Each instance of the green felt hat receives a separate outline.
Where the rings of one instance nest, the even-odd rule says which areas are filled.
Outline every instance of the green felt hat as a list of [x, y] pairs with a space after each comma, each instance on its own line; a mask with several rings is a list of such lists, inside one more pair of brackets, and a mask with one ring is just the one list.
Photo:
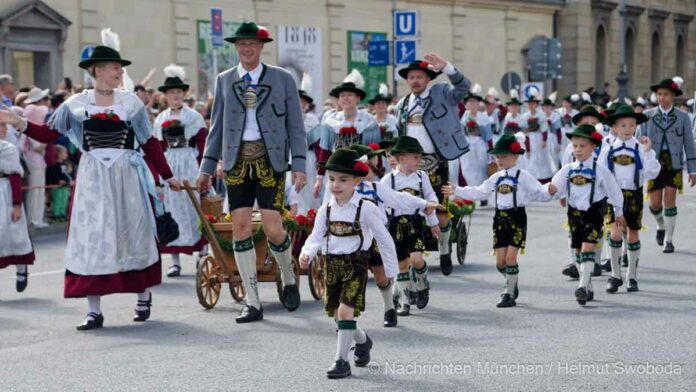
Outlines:
[[408, 153], [423, 154], [423, 149], [418, 140], [412, 137], [406, 136], [401, 136], [396, 139], [396, 144], [392, 147], [391, 152], [392, 155], [404, 154]]
[[603, 138], [603, 136], [598, 132], [594, 126], [587, 124], [583, 124], [578, 126], [572, 131], [565, 134], [567, 138], [571, 139], [574, 137], [580, 137], [585, 138], [593, 142], [596, 146], [601, 146]]
[[495, 146], [487, 151], [489, 154], [496, 155], [505, 155], [509, 154], [516, 155], [520, 155], [525, 153], [525, 151], [520, 144], [513, 135], [504, 135], [496, 142]]
[[128, 60], [122, 59], [119, 52], [109, 47], [100, 45], [95, 47], [92, 53], [89, 58], [80, 62], [79, 65], [80, 68], [87, 69], [91, 66], [97, 63], [108, 62], [115, 62], [119, 63], [123, 66], [127, 66], [132, 63]]
[[681, 96], [683, 93], [681, 89], [679, 84], [672, 79], [664, 79], [656, 84], [651, 85], [650, 87], [653, 92], [657, 92], [658, 89], [663, 88], [668, 89], [674, 92], [675, 96]]
[[603, 116], [597, 110], [594, 106], [590, 105], [585, 105], [587, 106], [582, 107], [580, 112], [575, 115], [572, 119], [573, 123], [576, 124], [584, 117], [588, 116], [597, 118], [600, 122], [604, 120]]
[[225, 41], [232, 43], [239, 39], [257, 39], [265, 43], [273, 41], [268, 30], [264, 27], [260, 26], [253, 22], [244, 22], [238, 27], [232, 36], [225, 38]]
[[635, 118], [637, 124], [641, 124], [647, 121], [647, 118], [644, 114], [635, 112], [632, 108], [626, 105], [621, 105], [610, 115], [608, 117], [606, 121], [607, 125], [613, 126], [618, 119], [623, 118]]
[[422, 60], [417, 60], [412, 62], [406, 67], [399, 69], [398, 73], [403, 79], [407, 79], [409, 71], [417, 70], [425, 72], [431, 80], [435, 79], [441, 72], [434, 71], [428, 67], [430, 65], [426, 61]]
[[359, 160], [359, 156], [357, 152], [351, 149], [345, 148], [339, 148], [331, 155], [326, 164], [322, 165], [327, 171], [331, 171], [349, 174], [359, 177], [365, 177], [369, 172], [369, 167], [363, 162]]

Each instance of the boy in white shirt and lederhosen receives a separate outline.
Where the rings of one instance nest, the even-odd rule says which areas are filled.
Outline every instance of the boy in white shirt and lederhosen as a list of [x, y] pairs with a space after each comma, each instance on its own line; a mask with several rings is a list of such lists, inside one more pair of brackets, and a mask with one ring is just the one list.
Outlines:
[[[637, 126], [648, 119], [642, 114], [636, 113], [630, 106], [620, 106], [613, 114], [608, 117], [607, 122], [618, 135], [612, 144], [603, 148], [599, 158], [599, 163], [608, 167], [616, 179], [622, 191], [624, 200], [623, 209], [627, 227], [625, 233], [628, 251], [627, 291], [631, 292], [638, 291], [636, 273], [639, 257], [641, 244], [639, 238], [639, 232], [642, 226], [643, 196], [643, 181], [657, 177], [661, 167], [652, 148], [650, 139], [644, 136], [640, 140], [634, 137]], [[608, 280], [606, 291], [610, 293], [616, 293], [619, 287], [623, 285], [620, 262], [623, 232], [617, 227], [612, 224], [609, 242], [611, 269], [612, 276]], [[610, 206], [608, 213], [609, 223], [613, 223], [613, 210]]]
[[336, 319], [338, 330], [338, 345], [334, 363], [327, 373], [327, 378], [342, 378], [352, 375], [347, 356], [355, 340], [355, 366], [364, 368], [370, 361], [370, 351], [372, 347], [372, 341], [363, 330], [359, 328], [355, 319], [365, 310], [365, 297], [368, 263], [373, 238], [376, 239], [384, 265], [396, 265], [396, 255], [393, 242], [389, 233], [385, 227], [378, 207], [369, 201], [364, 200], [354, 189], [369, 170], [367, 164], [359, 160], [358, 154], [354, 151], [346, 149], [339, 149], [334, 152], [325, 165], [328, 174], [327, 191], [332, 193], [331, 201], [321, 206], [317, 214], [313, 231], [304, 244], [299, 258], [302, 268], [306, 269], [310, 260], [315, 257], [320, 248], [326, 259], [326, 280], [325, 309], [328, 316]]
[[540, 198], [546, 201], [551, 200], [550, 195], [544, 189], [540, 182], [526, 171], [518, 168], [517, 160], [525, 151], [513, 135], [503, 135], [488, 153], [493, 155], [500, 170], [487, 179], [481, 186], [456, 187], [451, 183], [443, 188], [443, 193], [448, 196], [454, 195], [462, 199], [475, 200], [487, 199], [494, 194], [496, 212], [493, 221], [493, 246], [496, 256], [496, 267], [506, 280], [506, 286], [496, 307], [503, 308], [516, 306], [516, 300], [519, 294], [518, 285], [518, 278], [519, 268], [517, 260], [519, 250], [525, 248], [527, 227], [527, 218], [525, 207], [532, 199]]
[[[356, 188], [356, 192], [360, 194], [365, 200], [371, 201], [378, 206], [386, 228], [388, 222], [386, 208], [413, 210], [423, 211], [426, 215], [430, 215], [438, 207], [437, 203], [427, 201], [406, 192], [397, 192], [390, 187], [380, 183], [377, 174], [377, 160], [381, 157], [383, 150], [375, 149], [359, 144], [353, 144], [349, 148], [357, 153], [362, 161], [366, 162], [370, 170], [368, 174]], [[373, 240], [372, 253], [369, 263], [382, 298], [384, 307], [384, 327], [395, 327], [397, 323], [397, 315], [392, 297], [393, 288], [393, 280], [398, 272], [398, 265], [389, 265], [385, 268], [376, 242]]]
[[568, 212], [567, 212], [571, 238], [571, 246], [579, 256], [580, 270], [580, 278], [575, 293], [576, 299], [581, 306], [594, 299], [594, 294], [591, 283], [591, 278], [595, 263], [595, 247], [598, 241], [601, 241], [604, 216], [604, 199], [608, 198], [609, 203], [613, 205], [616, 223], [618, 228], [625, 226], [625, 220], [623, 216], [623, 198], [621, 190], [609, 169], [602, 165], [598, 165], [594, 155], [595, 146], [601, 146], [602, 136], [593, 125], [586, 124], [578, 126], [573, 132], [566, 133], [566, 137], [570, 138], [576, 161], [565, 166], [555, 174], [548, 188], [549, 194], [567, 198]]
[[[417, 209], [397, 209], [390, 210], [389, 219], [389, 231], [393, 237], [396, 246], [399, 263], [399, 272], [397, 276], [398, 296], [399, 303], [397, 312], [398, 316], [408, 316], [410, 312], [409, 292], [410, 282], [409, 266], [414, 269], [416, 277], [417, 300], [416, 304], [419, 309], [423, 309], [429, 302], [429, 282], [427, 278], [428, 267], [422, 255], [425, 250], [423, 224], [423, 218]], [[381, 184], [391, 188], [396, 191], [407, 192], [431, 202], [438, 203], [438, 197], [430, 183], [427, 173], [421, 170], [417, 170], [423, 150], [416, 139], [408, 136], [399, 136], [391, 152], [397, 159], [399, 163], [398, 169], [382, 179]], [[434, 213], [426, 216], [427, 225], [431, 227], [433, 237], [438, 238], [441, 234], [437, 218]]]
[[656, 94], [658, 106], [643, 112], [649, 119], [640, 126], [639, 134], [650, 138], [652, 142], [652, 147], [658, 156], [662, 169], [657, 177], [653, 180], [648, 181], [647, 191], [650, 197], [650, 211], [658, 225], [656, 239], [659, 246], [664, 246], [663, 253], [674, 253], [673, 236], [676, 224], [677, 208], [676, 203], [677, 191], [683, 190], [683, 166], [685, 161], [689, 177], [689, 182], [692, 187], [696, 184], [696, 148], [690, 120], [687, 114], [674, 108], [674, 101], [675, 97], [682, 95], [681, 84], [683, 80], [678, 77], [671, 79], [666, 79], [657, 84], [651, 86], [651, 90]]

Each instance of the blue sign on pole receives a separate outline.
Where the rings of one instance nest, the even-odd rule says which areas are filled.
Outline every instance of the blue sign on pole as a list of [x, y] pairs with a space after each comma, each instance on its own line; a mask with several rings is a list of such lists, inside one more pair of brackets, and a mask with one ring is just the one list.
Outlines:
[[417, 11], [394, 11], [393, 17], [394, 31], [394, 37], [416, 36], [418, 31], [417, 24]]
[[95, 46], [93, 45], [85, 45], [82, 49], [80, 53], [80, 60], [83, 61], [89, 59], [89, 58], [94, 50]]
[[222, 10], [218, 8], [211, 8], [211, 42], [213, 47], [217, 48], [222, 47], [223, 43], [222, 30]]
[[368, 44], [368, 66], [385, 66], [390, 64], [390, 60], [389, 51], [390, 41], [370, 41]]
[[399, 41], [395, 41], [394, 54], [395, 60], [395, 64], [399, 65], [408, 64], [416, 60], [416, 40], [401, 40]]

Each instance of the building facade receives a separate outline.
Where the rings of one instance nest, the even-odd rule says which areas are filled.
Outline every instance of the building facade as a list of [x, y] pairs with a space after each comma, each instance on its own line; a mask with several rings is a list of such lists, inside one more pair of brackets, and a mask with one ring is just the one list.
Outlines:
[[[392, 39], [392, 9], [418, 10], [419, 23], [417, 56], [433, 52], [450, 59], [486, 90], [491, 86], [501, 90], [501, 78], [508, 70], [519, 74], [523, 82], [527, 80], [527, 51], [530, 41], [539, 36], [560, 38], [563, 46], [563, 78], [549, 83], [549, 89], [557, 89], [563, 94], [608, 82], [613, 84], [620, 67], [620, 29], [619, 0], [349, 0], [123, 0], [115, 1], [81, 0], [5, 0], [0, 5], [0, 73], [13, 73], [19, 85], [34, 84], [46, 88], [54, 88], [63, 75], [71, 77], [75, 83], [88, 83], [85, 73], [76, 66], [89, 45], [99, 44], [100, 28], [109, 27], [121, 36], [121, 54], [134, 62], [127, 70], [137, 84], [153, 66], [161, 69], [173, 61], [186, 67], [190, 84], [201, 97], [211, 88], [215, 69], [222, 70], [235, 63], [232, 47], [226, 43], [219, 49], [212, 48], [208, 34], [211, 7], [220, 8], [228, 31], [245, 19], [267, 26], [276, 40], [264, 48], [264, 62], [288, 64], [287, 56], [299, 58], [298, 81], [304, 68], [311, 68], [317, 93], [325, 97], [332, 86], [339, 84], [351, 68], [360, 66], [373, 92], [379, 80], [392, 84], [394, 73], [392, 67], [367, 67], [366, 42], [371, 39]], [[631, 95], [647, 91], [650, 83], [662, 77], [679, 74], [687, 80], [687, 91], [693, 91], [689, 81], [696, 79], [696, 45], [689, 44], [689, 35], [695, 26], [696, 0], [627, 0], [627, 62]], [[160, 71], [149, 86], [155, 86], [164, 78]], [[405, 93], [405, 84], [399, 80], [397, 94]]]

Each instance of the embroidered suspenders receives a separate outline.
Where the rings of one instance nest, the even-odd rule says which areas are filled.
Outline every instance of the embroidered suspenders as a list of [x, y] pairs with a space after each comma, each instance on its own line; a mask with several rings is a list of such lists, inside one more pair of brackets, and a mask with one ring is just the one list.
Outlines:
[[[595, 158], [593, 161], [592, 169], [584, 168], [586, 169], [573, 169], [569, 170], [567, 177], [568, 200], [570, 200], [571, 184], [572, 183], [576, 185], [584, 185], [588, 182], [591, 182], [590, 199], [589, 203], [591, 206], [594, 202], [594, 198], [596, 178], [596, 167], [597, 161]], [[574, 172], [581, 174], [591, 174], [591, 179], [587, 179], [587, 178], [579, 175], [571, 177]]]
[[330, 219], [331, 206], [327, 204], [326, 223], [327, 231], [325, 235], [326, 239], [326, 253], [330, 255], [329, 248], [329, 238], [331, 234], [338, 237], [355, 236], [359, 236], [360, 240], [358, 251], [362, 250], [364, 238], [360, 222], [361, 211], [364, 199], [361, 199], [357, 208], [355, 217], [353, 222], [336, 221], [332, 222]]
[[[520, 171], [519, 169], [514, 177], [506, 175], [499, 177], [496, 182], [495, 193], [495, 203], [497, 209], [498, 193], [506, 194], [512, 192], [513, 200], [513, 208], [516, 212], [517, 208], [517, 194]], [[503, 184], [501, 186], [501, 182], [506, 179], [513, 181], [513, 185]]]
[[[419, 189], [418, 194], [413, 194], [417, 192], [408, 192], [411, 193], [415, 196], [422, 197], [423, 193], [423, 185], [422, 174], [418, 171], [416, 172], [419, 178]], [[395, 175], [393, 171], [390, 175], [391, 177], [391, 185], [392, 189], [396, 191], [395, 186]], [[394, 217], [394, 210], [392, 207], [390, 217], [392, 220]], [[416, 210], [413, 214], [417, 214], [420, 210]], [[401, 190], [404, 191], [406, 190]]]
[[[642, 163], [637, 145], [635, 149], [626, 147], [625, 144], [622, 147], [615, 149], [611, 145], [608, 155], [607, 163], [609, 168], [612, 173], [614, 173], [614, 163], [619, 164], [624, 166], [632, 164], [635, 164], [634, 169], [634, 182], [636, 189], [640, 189], [640, 170], [642, 170]], [[633, 157], [627, 156], [628, 155], [615, 156], [614, 154], [619, 151], [624, 149], [629, 151], [633, 153]]]

